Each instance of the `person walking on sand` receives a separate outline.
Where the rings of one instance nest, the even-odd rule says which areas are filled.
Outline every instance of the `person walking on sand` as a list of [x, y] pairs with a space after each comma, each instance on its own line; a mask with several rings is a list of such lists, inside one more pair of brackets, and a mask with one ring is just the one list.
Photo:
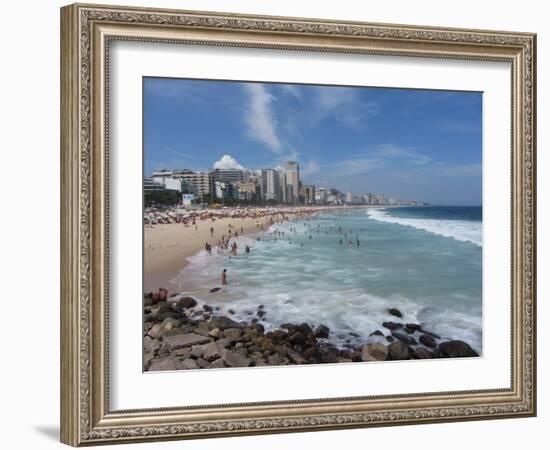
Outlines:
[[212, 226], [210, 229], [211, 237], [213, 237], [214, 233], [214, 229]]
[[227, 270], [225, 267], [222, 272], [221, 277], [222, 285], [228, 285], [227, 276]]

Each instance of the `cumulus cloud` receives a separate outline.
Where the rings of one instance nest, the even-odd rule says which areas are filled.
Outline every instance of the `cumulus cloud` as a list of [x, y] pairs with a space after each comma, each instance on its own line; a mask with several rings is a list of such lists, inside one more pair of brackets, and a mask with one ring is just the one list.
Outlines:
[[213, 164], [213, 169], [237, 169], [244, 170], [245, 168], [241, 165], [231, 156], [226, 154], [227, 155], [223, 155], [221, 159], [217, 161]]
[[248, 128], [248, 133], [250, 137], [263, 143], [272, 151], [278, 153], [281, 149], [281, 143], [276, 131], [277, 123], [273, 110], [272, 105], [274, 98], [263, 85], [251, 83], [244, 86], [248, 95], [248, 105], [245, 114], [245, 121]]

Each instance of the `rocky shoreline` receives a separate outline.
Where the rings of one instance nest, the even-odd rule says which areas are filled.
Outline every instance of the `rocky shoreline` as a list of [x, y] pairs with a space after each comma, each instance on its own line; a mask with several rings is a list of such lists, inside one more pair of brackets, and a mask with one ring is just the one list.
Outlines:
[[259, 305], [253, 319], [248, 322], [241, 322], [219, 314], [219, 308], [205, 304], [201, 305], [192, 297], [180, 297], [177, 293], [168, 299], [167, 292], [162, 288], [158, 293], [149, 293], [144, 296], [143, 362], [145, 371], [153, 371], [214, 368], [357, 362], [420, 359], [467, 357], [480, 356], [468, 343], [458, 340], [446, 340], [415, 323], [403, 323], [401, 312], [394, 308], [388, 309], [388, 320], [370, 334], [374, 342], [342, 349], [329, 342], [331, 330], [323, 324], [312, 325], [305, 323], [298, 324], [284, 323], [277, 330], [266, 331], [261, 322], [266, 313], [263, 305]]

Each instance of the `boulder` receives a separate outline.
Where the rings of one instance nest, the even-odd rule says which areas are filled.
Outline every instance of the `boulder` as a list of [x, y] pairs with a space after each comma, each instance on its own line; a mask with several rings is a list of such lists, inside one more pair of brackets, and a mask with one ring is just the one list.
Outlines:
[[392, 336], [405, 344], [412, 344], [411, 340], [409, 337], [402, 333], [396, 332], [392, 332]]
[[321, 324], [315, 328], [314, 335], [317, 338], [328, 338], [330, 333], [330, 329], [326, 326]]
[[402, 314], [398, 309], [394, 308], [391, 308], [387, 310], [390, 314], [399, 318], [402, 318]]
[[211, 312], [213, 310], [212, 306], [205, 304], [204, 303], [202, 307], [205, 312]]
[[409, 353], [409, 349], [408, 345], [404, 343], [399, 340], [392, 343], [387, 347], [388, 351], [388, 359], [393, 360], [404, 360], [409, 359], [410, 355]]
[[198, 358], [196, 361], [196, 363], [199, 367], [200, 368], [209, 368], [209, 362], [202, 358]]
[[405, 328], [409, 330], [416, 331], [422, 331], [422, 329], [421, 325], [412, 323], [407, 323], [406, 325], [405, 323]]
[[394, 337], [389, 335], [385, 337], [388, 342], [392, 342], [396, 339], [392, 338]]
[[432, 336], [425, 334], [424, 334], [420, 336], [419, 340], [421, 344], [425, 346], [430, 348], [434, 348], [437, 347], [437, 344], [435, 340]]
[[154, 353], [150, 352], [145, 352], [143, 358], [144, 368], [146, 368], [146, 371], [149, 366], [149, 363], [153, 360], [155, 356]]
[[235, 342], [241, 339], [242, 333], [242, 332], [241, 328], [228, 328], [223, 331], [223, 333], [224, 337], [228, 339], [231, 342]]
[[153, 353], [160, 348], [161, 344], [159, 341], [148, 336], [145, 336], [143, 343], [144, 351]]
[[191, 356], [192, 348], [190, 347], [184, 347], [186, 348], [181, 348], [173, 351], [171, 354], [174, 356], [180, 357], [182, 359], [187, 358]]
[[212, 342], [208, 344], [207, 344], [202, 354], [202, 358], [208, 361], [213, 361], [221, 357], [224, 350], [223, 346], [216, 342]]
[[166, 336], [163, 341], [173, 350], [185, 347], [189, 347], [195, 345], [204, 344], [210, 342], [210, 338], [194, 333], [189, 333], [185, 334], [182, 334], [170, 336]]
[[225, 364], [222, 358], [220, 358], [215, 360], [210, 363], [209, 368], [224, 368], [225, 366]]
[[361, 350], [361, 361], [383, 361], [387, 359], [388, 355], [388, 348], [384, 344], [378, 343], [372, 343], [363, 346]]
[[183, 360], [177, 364], [177, 368], [178, 370], [182, 370], [199, 369], [199, 367], [194, 359], [190, 358], [188, 358]]
[[195, 299], [191, 297], [184, 297], [179, 300], [179, 304], [184, 308], [188, 309], [193, 307], [197, 305], [197, 303]]
[[156, 339], [160, 338], [162, 335], [162, 325], [160, 324], [154, 324], [148, 332], [148, 334], [151, 338]]
[[379, 330], [377, 330], [375, 331], [368, 336], [372, 336], [370, 337], [374, 336], [378, 336], [382, 337], [385, 335]]
[[177, 358], [168, 357], [166, 358], [153, 359], [149, 368], [149, 371], [157, 371], [172, 370], [176, 370], [176, 364]]
[[321, 362], [321, 355], [322, 357], [321, 351], [316, 347], [318, 346], [313, 346], [306, 348], [302, 353], [302, 354], [307, 360], [315, 363], [320, 362]]
[[288, 348], [287, 353], [289, 357], [294, 363], [299, 364], [303, 364], [307, 362], [307, 360], [299, 353], [291, 349], [289, 349]]
[[403, 324], [399, 323], [391, 322], [385, 322], [381, 325], [383, 325], [383, 327], [387, 328], [391, 331], [393, 331], [397, 329], [403, 328]]
[[287, 336], [286, 332], [282, 330], [273, 330], [273, 331], [266, 333], [265, 336], [270, 339], [273, 343], [279, 343], [283, 341]]
[[191, 356], [195, 358], [203, 357], [202, 356], [206, 349], [208, 344], [200, 344], [198, 345], [193, 345], [191, 348]]
[[479, 356], [478, 353], [473, 350], [470, 345], [462, 341], [458, 340], [454, 340], [452, 341], [444, 342], [439, 345], [439, 349], [441, 352], [443, 357], [448, 357], [452, 358], [457, 357], [474, 357]]
[[225, 364], [230, 367], [248, 367], [250, 363], [250, 359], [247, 358], [235, 352], [225, 349], [222, 354], [222, 358]]
[[220, 334], [221, 330], [219, 328], [215, 328], [211, 330], [210, 330], [208, 334], [212, 337], [217, 338], [221, 335]]
[[215, 293], [221, 290], [221, 287], [215, 287], [211, 289], [210, 292], [211, 293]]
[[216, 327], [223, 331], [229, 328], [244, 328], [245, 326], [246, 325], [235, 321], [228, 317], [224, 316], [219, 317], [211, 320], [211, 322], [212, 328], [216, 328]]
[[412, 353], [413, 360], [414, 359], [430, 359], [432, 358], [432, 354], [426, 349], [422, 347], [421, 347], [417, 349]]
[[157, 354], [160, 357], [166, 357], [170, 355], [171, 351], [167, 344], [163, 343], [161, 347], [158, 349]]

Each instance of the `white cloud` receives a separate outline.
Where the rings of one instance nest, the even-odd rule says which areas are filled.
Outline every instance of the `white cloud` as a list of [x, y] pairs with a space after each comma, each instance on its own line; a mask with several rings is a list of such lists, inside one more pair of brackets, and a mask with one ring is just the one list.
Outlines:
[[248, 107], [245, 113], [245, 121], [248, 127], [248, 132], [249, 136], [263, 143], [272, 151], [278, 153], [281, 149], [281, 143], [276, 133], [277, 123], [272, 107], [272, 103], [274, 98], [266, 89], [263, 85], [251, 83], [244, 86], [249, 97]]
[[431, 158], [425, 155], [423, 155], [412, 150], [408, 147], [404, 147], [393, 144], [381, 144], [375, 149], [374, 153], [379, 156], [385, 158], [398, 158], [406, 160], [412, 164], [420, 166], [430, 163]]
[[245, 168], [237, 162], [234, 158], [227, 154], [222, 156], [222, 158], [214, 163], [213, 166], [214, 169], [237, 169], [244, 170]]
[[295, 98], [297, 100], [301, 101], [302, 99], [302, 95], [300, 91], [296, 86], [288, 84], [284, 84], [280, 86], [283, 93], [288, 94]]
[[332, 116], [341, 123], [349, 128], [355, 129], [365, 127], [369, 119], [379, 113], [379, 106], [376, 102], [370, 101], [366, 101], [360, 97], [360, 93], [357, 88], [335, 87], [322, 86], [316, 89], [315, 110], [315, 122], [318, 123], [326, 117]]

